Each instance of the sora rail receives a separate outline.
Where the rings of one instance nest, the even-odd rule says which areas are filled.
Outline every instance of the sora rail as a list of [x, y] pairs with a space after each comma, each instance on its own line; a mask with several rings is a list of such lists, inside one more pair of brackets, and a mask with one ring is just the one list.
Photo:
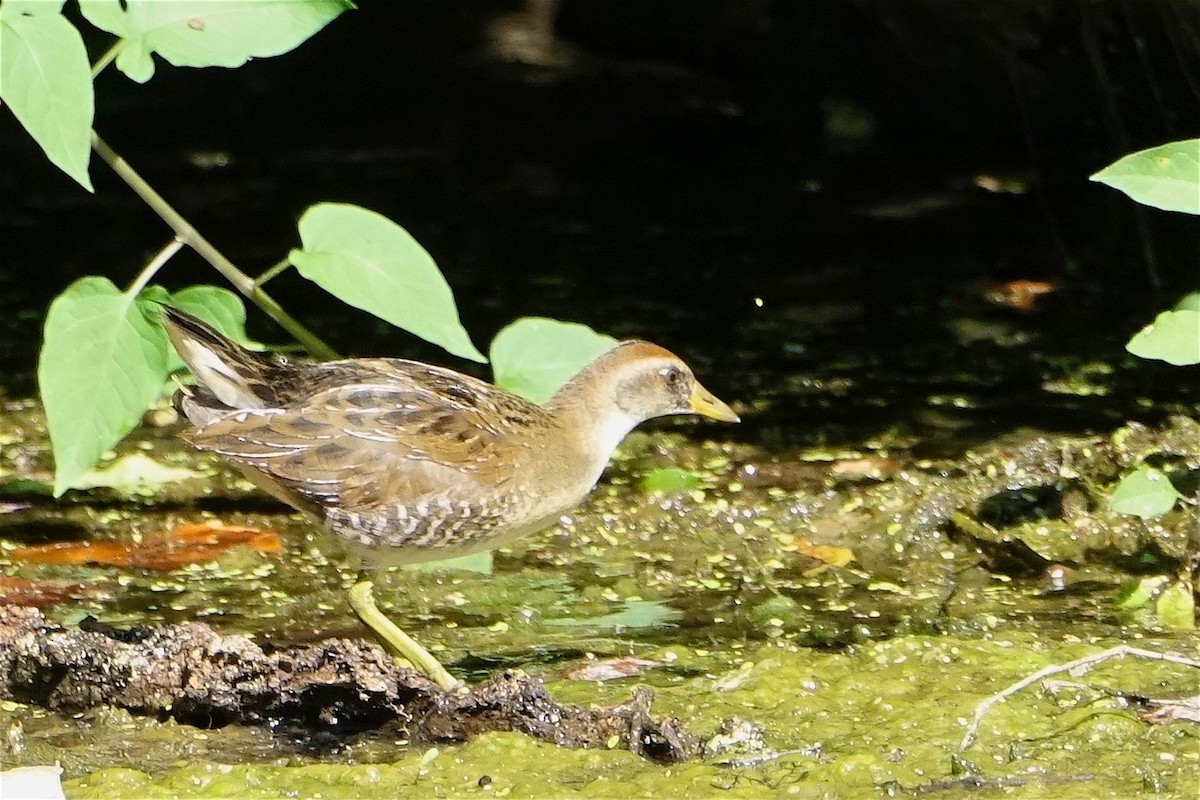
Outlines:
[[[368, 358], [309, 363], [251, 353], [185, 312], [166, 306], [161, 318], [174, 346], [198, 382], [176, 392], [175, 406], [195, 427], [184, 436], [194, 447], [224, 456], [260, 488], [317, 519], [369, 568], [449, 558], [498, 547], [519, 536], [546, 528], [583, 499], [594, 486], [617, 445], [639, 423], [662, 415], [691, 414], [737, 423], [737, 414], [701, 386], [682, 359], [644, 340], [622, 342], [593, 360], [542, 406], [477, 379], [444, 368], [402, 359]], [[350, 590], [351, 607], [387, 646], [448, 690], [458, 684], [439, 662], [377, 609], [369, 580], [361, 580]]]

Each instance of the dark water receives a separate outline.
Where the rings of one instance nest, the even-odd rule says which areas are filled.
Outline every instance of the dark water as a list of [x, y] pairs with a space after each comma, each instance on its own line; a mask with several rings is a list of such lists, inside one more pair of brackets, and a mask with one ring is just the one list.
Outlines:
[[[924, 3], [701, 3], [571, 3], [559, 9], [562, 38], [548, 65], [510, 62], [495, 53], [501, 26], [520, 4], [379, 4], [345, 15], [300, 50], [233, 71], [161, 68], [145, 87], [110, 69], [98, 80], [97, 130], [237, 263], [252, 274], [278, 261], [295, 242], [294, 220], [309, 204], [330, 199], [362, 204], [396, 219], [433, 253], [455, 289], [465, 324], [482, 347], [505, 322], [527, 313], [579, 320], [613, 333], [655, 338], [695, 360], [719, 394], [747, 400], [782, 398], [737, 434], [794, 443], [816, 422], [854, 432], [897, 424], [918, 427], [931, 395], [969, 394], [971, 425], [1033, 424], [1069, 428], [1145, 413], [1133, 400], [1194, 401], [1195, 386], [1149, 364], [1127, 369], [1119, 347], [1131, 332], [1196, 284], [1200, 245], [1195, 219], [1145, 209], [1085, 177], [1124, 152], [1194, 133], [1198, 124], [1196, 23], [1184, 3], [1100, 4], [1046, 9], [1033, 3], [970, 4], [941, 12]], [[124, 284], [169, 237], [164, 227], [100, 162], [92, 164], [98, 194], [89, 196], [48, 165], [10, 118], [3, 121], [0, 368], [11, 391], [29, 393], [43, 308], [75, 276], [101, 272]], [[410, 337], [340, 307], [293, 275], [271, 286], [286, 305], [344, 351], [441, 356]], [[1051, 397], [1039, 388], [1095, 358], [1115, 365], [1107, 398]], [[990, 306], [980, 285], [1016, 278], [1054, 281], [1059, 289], [1028, 314]], [[162, 274], [168, 286], [218, 280], [196, 256], [185, 253]], [[980, 174], [1022, 181], [1024, 194], [991, 193], [974, 185]], [[998, 325], [964, 337], [953, 332], [965, 322]], [[251, 325], [265, 339], [281, 338], [259, 316]], [[228, 166], [211, 167], [212, 153], [227, 155]], [[846, 384], [833, 401], [822, 386]]]

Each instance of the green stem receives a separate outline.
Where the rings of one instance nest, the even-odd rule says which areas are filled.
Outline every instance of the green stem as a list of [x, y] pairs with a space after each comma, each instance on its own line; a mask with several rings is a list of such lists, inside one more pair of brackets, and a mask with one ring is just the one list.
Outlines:
[[262, 273], [253, 280], [256, 287], [261, 287], [269, 281], [276, 277], [291, 266], [291, 261], [286, 258], [281, 261]]
[[126, 291], [127, 296], [131, 298], [136, 297], [162, 266], [171, 258], [182, 249], [185, 244], [183, 240], [176, 236], [148, 262]]
[[91, 69], [91, 76], [93, 80], [100, 75], [106, 67], [115, 59], [125, 44], [126, 40], [122, 38], [113, 43], [110, 47], [93, 65]]
[[160, 195], [121, 157], [112, 150], [93, 129], [91, 133], [92, 148], [172, 229], [178, 239], [192, 248], [222, 274], [236, 290], [260, 308], [292, 335], [315, 358], [326, 360], [337, 358], [339, 354], [287, 313], [277, 302], [256, 285], [255, 281], [231, 262], [206, 239]]

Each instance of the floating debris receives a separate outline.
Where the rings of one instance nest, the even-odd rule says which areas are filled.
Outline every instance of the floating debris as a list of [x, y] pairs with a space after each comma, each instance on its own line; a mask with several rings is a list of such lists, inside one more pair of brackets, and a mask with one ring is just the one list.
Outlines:
[[848, 548], [829, 545], [818, 545], [802, 539], [797, 539], [784, 545], [783, 549], [818, 560], [821, 564], [805, 572], [805, 576], [816, 574], [830, 567], [843, 567], [854, 560], [854, 552]]
[[211, 561], [232, 547], [243, 545], [263, 554], [280, 554], [284, 550], [278, 533], [251, 527], [231, 526], [205, 522], [185, 525], [168, 532], [149, 535], [140, 542], [60, 542], [14, 550], [10, 556], [13, 561], [62, 565], [91, 564], [168, 571], [190, 564]]
[[640, 674], [644, 669], [659, 666], [659, 662], [629, 656], [590, 661], [565, 673], [565, 677], [579, 681], [605, 681], [630, 677]]
[[987, 282], [984, 286], [984, 297], [989, 303], [1024, 312], [1031, 311], [1039, 297], [1058, 291], [1058, 285], [1054, 282], [1038, 280], [1021, 279], [1004, 282]]
[[0, 604], [26, 606], [37, 608], [43, 608], [67, 601], [108, 599], [112, 593], [105, 584], [69, 582], [52, 580], [35, 580], [0, 576]]

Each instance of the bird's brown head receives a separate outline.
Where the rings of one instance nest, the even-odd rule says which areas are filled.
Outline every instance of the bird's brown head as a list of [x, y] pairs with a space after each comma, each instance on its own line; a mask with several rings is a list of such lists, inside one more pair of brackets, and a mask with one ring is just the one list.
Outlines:
[[569, 418], [584, 420], [592, 435], [592, 450], [606, 458], [626, 434], [640, 423], [653, 418], [670, 415], [695, 414], [721, 421], [738, 422], [739, 418], [730, 408], [701, 385], [689, 367], [679, 357], [656, 345], [642, 341], [625, 341], [597, 357], [559, 391], [549, 404], [549, 408]]
[[661, 416], [684, 414], [695, 414], [726, 422], [738, 422], [739, 418], [730, 408], [701, 385], [690, 368], [679, 357], [659, 346], [643, 341], [629, 341], [622, 343], [599, 358], [612, 378], [610, 385], [614, 404], [632, 418], [641, 421]]

